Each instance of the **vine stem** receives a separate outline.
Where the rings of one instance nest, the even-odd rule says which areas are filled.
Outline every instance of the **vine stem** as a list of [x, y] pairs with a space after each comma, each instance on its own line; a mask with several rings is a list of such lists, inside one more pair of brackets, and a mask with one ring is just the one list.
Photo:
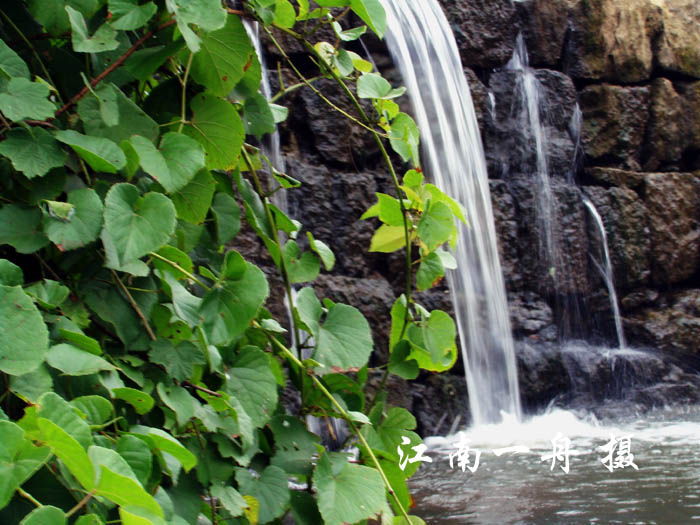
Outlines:
[[43, 505], [30, 494], [22, 489], [20, 486], [17, 490], [17, 491], [21, 496], [27, 499], [34, 504], [34, 505], [38, 507], [42, 507]]
[[138, 40], [122, 55], [90, 82], [89, 86], [84, 87], [63, 106], [55, 113], [54, 118], [59, 116], [66, 111], [86, 95], [90, 89], [96, 86], [111, 73], [119, 67], [142, 45], [155, 34], [160, 31], [175, 24], [176, 20], [172, 19], [160, 25], [156, 29], [149, 31]]
[[93, 489], [81, 500], [71, 509], [66, 513], [66, 517], [69, 518], [89, 502], [95, 494], [95, 489]]
[[192, 62], [194, 54], [190, 52], [182, 82], [181, 112], [181, 118], [178, 130], [179, 134], [182, 130], [186, 121], [186, 92], [187, 84]]
[[[332, 394], [315, 375], [309, 374], [315, 384], [347, 422], [353, 433], [357, 436], [361, 443], [365, 448], [381, 477], [387, 490], [396, 503], [401, 513], [408, 523], [411, 523], [409, 516], [391, 485], [378, 460], [365, 438], [355, 425], [352, 419], [345, 409], [341, 406]], [[307, 370], [303, 363], [287, 348], [280, 342], [276, 338], [265, 332], [268, 338], [282, 353], [303, 370]], [[257, 328], [263, 329], [256, 320], [252, 324]]]
[[152, 330], [148, 321], [126, 286], [124, 284], [119, 277], [115, 270], [111, 270], [111, 272], [114, 277], [122, 290], [126, 295], [129, 302], [136, 313], [141, 320], [149, 336], [152, 341], [156, 341], [157, 337]]
[[160, 255], [154, 252], [149, 252], [149, 255], [171, 266], [179, 271], [185, 275], [189, 279], [193, 281], [207, 291], [211, 291], [211, 288], [203, 282], [196, 276], [186, 270], [180, 266], [176, 263], [167, 259]]

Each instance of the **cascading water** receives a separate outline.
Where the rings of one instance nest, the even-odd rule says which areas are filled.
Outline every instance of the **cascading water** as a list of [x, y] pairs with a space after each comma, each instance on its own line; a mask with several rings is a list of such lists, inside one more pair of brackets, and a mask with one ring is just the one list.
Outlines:
[[613, 279], [612, 267], [610, 259], [606, 233], [602, 219], [594, 205], [588, 198], [584, 198], [584, 203], [593, 218], [600, 236], [601, 244], [603, 250], [604, 262], [603, 266], [593, 259], [593, 261], [605, 283], [608, 290], [611, 306], [614, 316], [614, 320], [619, 348], [622, 349], [626, 347], [625, 337]]
[[441, 189], [463, 204], [466, 209], [469, 227], [461, 226], [456, 255], [460, 269], [447, 273], [459, 331], [467, 379], [472, 417], [475, 425], [500, 421], [505, 412], [519, 419], [521, 410], [512, 337], [504, 284], [499, 259], [484, 155], [472, 101], [452, 32], [437, 1], [407, 2], [403, 0], [381, 0], [387, 12], [387, 44], [407, 86], [421, 134], [424, 168]]

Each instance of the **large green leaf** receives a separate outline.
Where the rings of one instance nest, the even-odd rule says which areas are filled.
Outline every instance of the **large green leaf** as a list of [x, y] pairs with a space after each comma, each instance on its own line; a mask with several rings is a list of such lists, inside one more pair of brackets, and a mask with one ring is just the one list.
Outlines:
[[248, 504], [238, 491], [232, 487], [220, 485], [214, 485], [211, 489], [212, 496], [218, 499], [226, 510], [230, 512], [232, 517], [236, 517], [242, 515]]
[[411, 325], [407, 332], [408, 338], [414, 347], [409, 357], [416, 360], [419, 366], [423, 369], [440, 372], [451, 368], [457, 359], [456, 338], [456, 331], [454, 322], [450, 316], [442, 311], [436, 310], [430, 313], [430, 318], [424, 321], [422, 327]]
[[17, 424], [7, 421], [0, 421], [0, 461], [0, 509], [4, 507], [10, 500], [15, 490], [19, 487], [28, 479], [49, 459], [51, 452], [47, 447], [36, 447], [26, 438], [23, 430]]
[[52, 392], [48, 392], [41, 396], [37, 402], [39, 409], [37, 413], [39, 417], [46, 419], [57, 425], [75, 439], [84, 449], [92, 444], [92, 434], [88, 425], [78, 414], [75, 408], [71, 405], [62, 397]]
[[271, 464], [281, 468], [290, 475], [300, 474], [306, 476], [310, 476], [314, 466], [314, 456], [318, 450], [319, 437], [307, 430], [302, 420], [292, 416], [278, 415], [273, 418], [269, 424], [275, 438], [275, 454], [271, 460]]
[[216, 169], [227, 170], [234, 169], [238, 164], [240, 151], [245, 135], [243, 124], [233, 105], [226, 100], [205, 94], [199, 94], [191, 101], [190, 106], [192, 113], [191, 125], [185, 126], [184, 132], [195, 139], [204, 147], [206, 154], [206, 164], [209, 169]]
[[36, 21], [40, 24], [53, 36], [58, 36], [69, 31], [71, 27], [65, 6], [68, 5], [79, 11], [85, 16], [89, 18], [99, 9], [100, 5], [99, 0], [28, 0], [28, 5], [30, 13], [35, 17]]
[[0, 285], [0, 370], [12, 375], [21, 375], [33, 371], [43, 362], [48, 349], [48, 331], [40, 314], [30, 297], [19, 288]]
[[241, 405], [256, 427], [263, 426], [269, 419], [277, 404], [277, 383], [275, 377], [270, 368], [270, 364], [267, 355], [256, 347], [246, 346], [240, 352], [227, 373], [228, 379], [225, 385], [225, 391], [237, 398]]
[[189, 26], [190, 23], [198, 26], [205, 31], [214, 31], [222, 28], [226, 24], [227, 16], [225, 11], [218, 0], [166, 0], [166, 5], [169, 11], [173, 13], [177, 19], [178, 27], [190, 50], [194, 53], [199, 52], [201, 40], [197, 35]]
[[204, 221], [211, 206], [213, 197], [216, 187], [216, 182], [211, 174], [208, 170], [204, 169], [199, 171], [191, 182], [172, 195], [172, 199], [176, 209], [178, 218], [184, 221], [194, 224], [199, 224]]
[[151, 443], [156, 451], [168, 454], [177, 460], [187, 472], [197, 464], [196, 457], [176, 439], [165, 431], [159, 429], [142, 426], [131, 427], [131, 431], [139, 435], [146, 436], [147, 440]]
[[361, 368], [366, 364], [373, 348], [372, 336], [368, 322], [359, 310], [351, 306], [342, 304], [336, 304], [330, 308], [324, 321], [321, 325], [316, 339], [317, 343], [313, 358], [324, 366], [328, 372], [335, 367], [342, 369]]
[[91, 353], [67, 344], [61, 344], [51, 347], [46, 357], [48, 364], [55, 368], [60, 370], [65, 374], [71, 376], [90, 375], [102, 371], [115, 369], [115, 367], [102, 358]]
[[85, 19], [82, 13], [69, 6], [65, 8], [69, 18], [72, 30], [71, 36], [72, 40], [73, 48], [76, 52], [89, 53], [97, 53], [114, 50], [119, 47], [119, 43], [116, 38], [118, 33], [110, 24], [106, 23], [100, 26], [92, 36], [90, 36]]
[[106, 422], [113, 414], [113, 408], [111, 402], [104, 397], [96, 395], [86, 395], [71, 400], [70, 404], [82, 412], [85, 416], [88, 423], [92, 425], [100, 425]]
[[47, 367], [43, 364], [36, 369], [29, 373], [18, 376], [12, 376], [10, 380], [10, 389], [17, 395], [23, 399], [32, 403], [36, 403], [41, 396], [47, 392], [52, 391], [53, 387], [53, 379]]
[[0, 154], [10, 159], [14, 168], [30, 179], [34, 177], [46, 175], [51, 169], [62, 166], [66, 159], [66, 153], [60, 147], [52, 135], [42, 128], [34, 127], [29, 131], [18, 128], [10, 130], [7, 134], [6, 138], [0, 145]]
[[13, 204], [8, 204], [0, 208], [0, 244], [8, 244], [12, 246], [20, 253], [32, 253], [47, 245], [50, 242], [41, 230], [41, 211], [37, 208], [26, 208]]
[[289, 239], [285, 245], [283, 253], [283, 258], [288, 276], [291, 283], [300, 283], [315, 280], [320, 271], [320, 262], [318, 257], [310, 252], [305, 252], [300, 255], [299, 247], [296, 241]]
[[290, 492], [287, 484], [285, 472], [276, 466], [268, 466], [263, 472], [258, 479], [245, 469], [239, 468], [236, 472], [236, 480], [239, 485], [239, 491], [244, 495], [252, 496], [258, 501], [260, 505], [258, 518], [261, 523], [266, 523], [282, 516], [285, 512], [288, 506], [290, 498]]
[[29, 295], [44, 309], [54, 309], [61, 305], [66, 300], [71, 291], [65, 286], [56, 281], [45, 279], [24, 288], [26, 293]]
[[415, 166], [419, 165], [419, 154], [418, 150], [419, 142], [419, 130], [414, 120], [408, 115], [404, 113], [399, 113], [393, 120], [391, 124], [390, 137], [390, 143], [395, 152], [399, 154], [404, 162], [412, 161]]
[[174, 231], [176, 223], [174, 204], [166, 196], [158, 193], [147, 193], [142, 197], [136, 187], [125, 183], [113, 185], [105, 198], [104, 226], [113, 241], [120, 261], [124, 263], [141, 257], [150, 252], [158, 249], [166, 243]]
[[189, 380], [193, 375], [195, 366], [206, 364], [206, 360], [200, 348], [189, 341], [183, 341], [175, 347], [169, 340], [159, 339], [152, 344], [152, 349], [149, 353], [150, 360], [155, 363], [160, 364], [164, 366], [169, 376], [179, 381]]
[[383, 223], [375, 232], [371, 240], [369, 251], [374, 252], [390, 253], [402, 248], [406, 245], [405, 238], [405, 231], [403, 226], [391, 226]]
[[21, 57], [0, 38], [0, 71], [1, 71], [11, 78], [16, 77], [21, 78], [30, 79], [30, 73], [27, 65]]
[[156, 501], [138, 482], [131, 478], [115, 472], [106, 466], [102, 465], [100, 469], [101, 472], [99, 482], [96, 487], [96, 494], [106, 498], [120, 506], [132, 507], [141, 507], [163, 518], [163, 511]]
[[416, 275], [416, 284], [419, 291], [427, 290], [439, 282], [445, 274], [445, 269], [439, 255], [435, 252], [432, 252], [422, 260]]
[[96, 240], [102, 228], [103, 216], [103, 204], [95, 190], [87, 188], [72, 191], [68, 195], [67, 202], [73, 205], [73, 212], [67, 220], [47, 214], [44, 215], [43, 222], [44, 231], [49, 238], [61, 251], [74, 249], [82, 247]]
[[22, 285], [24, 282], [24, 276], [21, 268], [13, 263], [5, 259], [0, 259], [0, 284], [10, 286]]
[[56, 109], [55, 106], [48, 98], [50, 91], [47, 84], [39, 82], [33, 82], [25, 78], [17, 77], [12, 77], [7, 85], [6, 92], [0, 94], [0, 109], [8, 120], [16, 121], [27, 119], [43, 120], [53, 116]]
[[254, 93], [245, 98], [243, 110], [243, 118], [245, 130], [248, 135], [254, 135], [260, 137], [265, 134], [273, 133], [276, 129], [274, 116], [267, 100], [261, 93]]
[[269, 288], [266, 277], [261, 270], [248, 262], [245, 271], [238, 280], [226, 280], [219, 284], [205, 295], [201, 304], [199, 312], [204, 319], [204, 328], [211, 343], [215, 345], [225, 345], [242, 335], [266, 300], [269, 293]]
[[194, 416], [198, 403], [184, 388], [175, 385], [167, 386], [162, 383], [158, 383], [157, 388], [158, 393], [163, 403], [175, 413], [178, 426], [183, 427]]
[[[119, 89], [112, 84], [107, 83], [100, 86], [95, 92], [95, 96], [89, 96], [82, 99], [78, 104], [78, 112], [84, 125], [86, 133], [93, 136], [109, 139], [117, 144], [121, 144], [123, 140], [127, 140], [133, 135], [139, 135], [151, 140], [155, 140], [158, 134], [157, 123]], [[106, 119], [105, 107], [112, 107], [110, 113], [117, 112], [116, 122], [113, 115]], [[114, 101], [107, 106], [108, 99]]]
[[354, 12], [382, 39], [386, 30], [386, 14], [379, 0], [350, 0], [350, 4]]
[[223, 29], [203, 34], [200, 51], [194, 55], [191, 67], [191, 73], [194, 79], [216, 96], [227, 97], [242, 77], [254, 51], [240, 18], [236, 16], [229, 16]]
[[20, 522], [20, 525], [67, 525], [67, 518], [63, 510], [53, 506], [45, 505], [35, 509]]
[[71, 473], [85, 489], [90, 490], [94, 487], [94, 475], [93, 466], [87, 453], [83, 447], [70, 435], [64, 430], [53, 422], [44, 418], [37, 419], [37, 425], [41, 434], [41, 440], [49, 446], [54, 454], [63, 462]]
[[429, 250], [431, 251], [450, 239], [455, 229], [453, 213], [445, 202], [433, 202], [429, 209], [424, 212], [418, 225], [418, 233], [422, 241], [427, 245]]
[[104, 138], [82, 134], [72, 130], [61, 130], [56, 133], [56, 139], [68, 145], [96, 171], [110, 173], [117, 173], [118, 170], [126, 166], [126, 158], [122, 150], [111, 140]]
[[319, 509], [326, 525], [341, 525], [345, 523], [353, 523], [374, 517], [381, 511], [385, 503], [385, 488], [380, 474], [372, 468], [346, 462], [339, 470], [332, 465], [327, 453], [324, 453], [320, 459], [313, 476], [313, 485], [317, 492]]
[[392, 89], [391, 84], [378, 73], [365, 73], [357, 80], [357, 95], [361, 98], [365, 98], [389, 100], [400, 96], [405, 92], [406, 88], [404, 87]]
[[109, 10], [112, 15], [111, 26], [118, 30], [134, 30], [143, 26], [154, 16], [157, 11], [157, 7], [154, 3], [150, 1], [143, 5], [139, 5], [137, 0], [109, 0]]
[[141, 165], [145, 171], [161, 184], [167, 192], [171, 193], [181, 189], [190, 182], [205, 165], [205, 156], [203, 148], [197, 141], [186, 135], [174, 132], [170, 132], [163, 137], [158, 150], [150, 140], [138, 135], [132, 136], [130, 141], [139, 156]]
[[153, 455], [147, 443], [143, 440], [131, 435], [122, 435], [117, 442], [116, 450], [125, 460], [143, 486], [151, 475]]
[[132, 405], [138, 414], [144, 414], [149, 412], [153, 407], [155, 403], [154, 399], [147, 393], [127, 387], [113, 388], [112, 393], [115, 399], [120, 399]]

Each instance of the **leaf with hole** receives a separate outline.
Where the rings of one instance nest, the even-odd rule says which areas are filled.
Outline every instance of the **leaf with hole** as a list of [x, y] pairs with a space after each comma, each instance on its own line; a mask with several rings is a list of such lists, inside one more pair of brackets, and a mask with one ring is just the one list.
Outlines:
[[87, 53], [98, 53], [115, 50], [119, 47], [119, 43], [117, 39], [117, 31], [110, 24], [106, 23], [102, 24], [95, 32], [92, 36], [90, 36], [87, 25], [82, 13], [67, 5], [65, 9], [68, 14], [72, 30], [71, 36], [73, 48], [76, 52]]
[[103, 218], [103, 204], [95, 190], [88, 188], [74, 190], [68, 194], [67, 202], [73, 206], [73, 212], [68, 219], [61, 219], [46, 213], [43, 218], [43, 229], [47, 236], [61, 251], [77, 249], [83, 247], [92, 242], [96, 241], [102, 228]]

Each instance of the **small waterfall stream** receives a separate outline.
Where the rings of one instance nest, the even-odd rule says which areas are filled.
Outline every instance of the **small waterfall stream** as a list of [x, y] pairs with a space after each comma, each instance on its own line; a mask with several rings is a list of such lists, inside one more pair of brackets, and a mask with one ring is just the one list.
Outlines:
[[403, 0], [382, 0], [387, 13], [387, 44], [396, 64], [401, 72], [413, 105], [415, 119], [420, 129], [424, 169], [440, 188], [465, 205], [469, 227], [460, 224], [460, 237], [455, 255], [460, 266], [448, 276], [460, 337], [469, 393], [471, 413], [475, 425], [499, 422], [505, 413], [520, 418], [520, 402], [512, 337], [504, 284], [500, 265], [484, 155], [472, 101], [452, 32], [439, 4], [434, 0], [407, 2]]

